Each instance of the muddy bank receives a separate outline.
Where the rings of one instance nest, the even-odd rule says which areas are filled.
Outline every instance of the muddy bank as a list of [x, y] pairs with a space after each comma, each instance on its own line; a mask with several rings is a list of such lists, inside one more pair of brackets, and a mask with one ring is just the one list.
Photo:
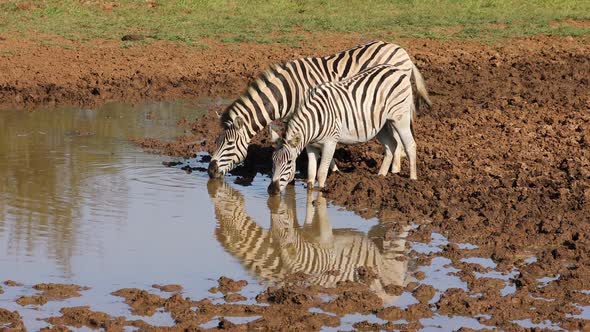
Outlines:
[[[515, 41], [495, 46], [468, 44], [441, 45], [437, 43], [413, 44], [412, 52], [427, 81], [435, 107], [431, 110], [420, 110], [415, 128], [418, 143], [419, 181], [409, 181], [406, 161], [401, 175], [389, 175], [384, 179], [376, 175], [383, 151], [377, 143], [340, 148], [335, 155], [342, 172], [330, 175], [325, 192], [328, 198], [366, 217], [378, 216], [387, 227], [395, 227], [397, 222], [428, 223], [424, 226], [425, 238], [433, 228], [450, 238], [452, 242], [476, 244], [478, 249], [466, 250], [450, 244], [441, 254], [463, 270], [458, 276], [469, 285], [470, 290], [448, 290], [436, 304], [436, 312], [471, 316], [492, 315], [491, 319], [478, 319], [482, 324], [500, 325], [507, 330], [519, 330], [519, 326], [506, 320], [532, 319], [536, 323], [546, 320], [556, 322], [566, 329], [590, 329], [586, 322], [571, 318], [572, 303], [586, 303], [590, 279], [590, 105], [589, 82], [590, 48], [585, 40], [539, 38]], [[145, 149], [189, 158], [198, 150], [211, 151], [216, 132], [214, 111], [200, 120], [179, 124], [191, 129], [192, 133], [173, 143], [150, 140], [137, 140]], [[507, 272], [517, 267], [522, 270], [512, 279], [517, 291], [509, 296], [500, 296], [497, 282], [483, 282], [474, 277], [478, 273], [486, 273], [485, 269], [460, 261], [473, 255], [488, 258], [502, 271]], [[258, 172], [269, 173], [271, 148], [265, 135], [255, 138], [244, 166], [233, 171], [238, 184], [245, 184]], [[426, 299], [430, 296], [428, 289], [421, 289], [415, 297]], [[552, 277], [556, 280], [546, 285], [536, 281], [543, 277]], [[392, 310], [386, 317], [405, 317], [403, 313]], [[524, 264], [526, 258], [534, 258], [534, 262]], [[416, 257], [427, 262], [433, 257]]]
[[[202, 329], [203, 325], [235, 330], [298, 328], [304, 330], [317, 330], [322, 326], [340, 326], [346, 313], [359, 313], [379, 317], [390, 322], [355, 322], [356, 329], [417, 329], [438, 316], [470, 317], [472, 327], [523, 331], [522, 320], [572, 330], [590, 330], [581, 308], [590, 306], [590, 232], [590, 148], [589, 46], [584, 40], [541, 38], [511, 41], [493, 47], [466, 43], [452, 45], [420, 40], [403, 41], [426, 77], [436, 108], [420, 111], [415, 128], [419, 151], [419, 181], [409, 181], [406, 162], [401, 175], [375, 176], [383, 150], [375, 143], [338, 149], [336, 159], [342, 172], [329, 176], [325, 197], [364, 216], [379, 216], [384, 227], [383, 234], [370, 234], [378, 243], [392, 241], [400, 224], [419, 224], [408, 237], [415, 243], [430, 243], [438, 236], [446, 235], [451, 243], [438, 245], [436, 251], [422, 251], [410, 244], [407, 260], [418, 267], [407, 285], [385, 285], [387, 295], [412, 297], [416, 301], [384, 308], [380, 298], [366, 288], [372, 277], [371, 269], [355, 271], [360, 282], [339, 284], [336, 289], [321, 289], [307, 284], [303, 275], [285, 285], [268, 288], [253, 299], [256, 304], [243, 304], [242, 282], [221, 278], [216, 299], [190, 300], [182, 295], [179, 285], [152, 286], [177, 293], [155, 295], [151, 290], [124, 288], [112, 293], [129, 306], [129, 313], [148, 316], [165, 311], [174, 319], [175, 327], [154, 327], [141, 320], [115, 317], [83, 307], [63, 308], [60, 315], [46, 320], [58, 330], [81, 326], [119, 330], [128, 325], [144, 330]], [[325, 54], [353, 45], [359, 41], [326, 39], [298, 50], [275, 45], [214, 45], [210, 49], [192, 50], [160, 43], [123, 50], [115, 42], [98, 43], [87, 49], [61, 49], [6, 39], [19, 50], [16, 59], [4, 54], [0, 61], [10, 76], [1, 86], [3, 105], [31, 106], [40, 103], [92, 105], [111, 99], [128, 100], [178, 98], [222, 94], [234, 96], [245, 87], [245, 83], [273, 61], [310, 54]], [[190, 133], [170, 143], [143, 137], [134, 140], [148, 151], [192, 158], [200, 150], [211, 151], [218, 131], [216, 112], [224, 108], [219, 105], [198, 121], [190, 119], [177, 123]], [[248, 185], [257, 172], [269, 173], [272, 148], [263, 134], [255, 139], [245, 164], [232, 172], [236, 184]], [[434, 284], [429, 274], [444, 267], [452, 267], [453, 286]], [[1, 310], [0, 327], [21, 328], [21, 314]], [[52, 52], [63, 52], [49, 62], [39, 60]], [[249, 322], [237, 322], [229, 317], [251, 317]], [[34, 302], [21, 308], [43, 307]], [[4, 291], [16, 284], [6, 282]], [[394, 323], [403, 318], [408, 324]], [[205, 170], [184, 168], [188, 172]]]
[[[590, 307], [590, 295], [565, 288], [556, 291], [560, 286], [560, 280], [542, 282], [529, 275], [523, 264], [517, 266], [514, 279], [505, 281], [497, 277], [474, 277], [475, 270], [482, 274], [486, 268], [488, 273], [498, 269], [484, 266], [477, 263], [462, 263], [452, 258], [452, 265], [457, 267], [457, 274], [468, 287], [450, 287], [440, 284], [435, 287], [422, 280], [409, 282], [403, 289], [396, 291], [396, 298], [404, 294], [415, 301], [404, 300], [386, 306], [370, 287], [371, 280], [370, 273], [355, 281], [339, 282], [336, 288], [326, 288], [310, 283], [313, 277], [301, 273], [287, 277], [281, 285], [269, 287], [257, 295], [247, 303], [230, 303], [233, 301], [207, 298], [194, 300], [179, 293], [161, 296], [136, 288], [122, 289], [111, 293], [119, 298], [115, 302], [125, 302], [129, 307], [128, 312], [115, 317], [104, 312], [93, 310], [87, 305], [61, 308], [59, 314], [42, 319], [47, 325], [45, 331], [67, 331], [71, 328], [85, 327], [113, 331], [122, 331], [126, 327], [136, 327], [140, 331], [230, 330], [235, 331], [266, 330], [295, 330], [318, 331], [323, 327], [344, 328], [348, 326], [361, 330], [417, 330], [435, 323], [443, 317], [460, 317], [459, 327], [475, 327], [516, 331], [527, 331], [526, 322], [571, 330], [590, 331], [590, 320], [580, 317], [582, 307]], [[20, 314], [0, 308], [0, 325], [11, 331], [24, 331], [24, 326]], [[172, 317], [173, 325], [162, 326], [147, 322], [157, 312]], [[243, 283], [222, 276], [219, 282], [220, 288], [229, 283], [235, 285]], [[361, 314], [357, 320], [349, 323], [346, 317], [351, 314]], [[362, 317], [377, 317], [384, 323], [368, 322]], [[445, 249], [433, 255], [440, 258], [448, 256]], [[233, 295], [242, 296], [241, 302], [247, 300], [238, 287]], [[362, 274], [368, 269], [361, 266], [356, 273]], [[516, 287], [505, 293], [506, 287]]]
[[0, 109], [41, 107], [50, 108], [60, 105], [91, 107], [110, 101], [136, 102], [150, 100], [165, 100], [194, 99], [207, 96], [222, 96], [233, 97], [244, 89], [246, 83], [274, 63], [303, 56], [332, 53], [362, 42], [367, 38], [351, 35], [346, 37], [327, 35], [309, 36], [301, 48], [294, 48], [281, 44], [225, 43], [209, 40], [202, 41], [203, 47], [190, 47], [169, 42], [160, 41], [149, 44], [140, 42], [124, 44], [118, 41], [95, 40], [82, 43], [68, 40], [55, 36], [41, 36], [36, 40], [23, 40], [21, 36], [5, 35], [0, 36], [0, 46], [3, 50], [0, 59]]

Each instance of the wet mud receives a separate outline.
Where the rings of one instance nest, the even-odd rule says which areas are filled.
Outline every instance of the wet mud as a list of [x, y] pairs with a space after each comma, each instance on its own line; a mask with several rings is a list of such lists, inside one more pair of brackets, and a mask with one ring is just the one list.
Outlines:
[[[386, 229], [398, 227], [399, 222], [422, 224], [408, 236], [412, 241], [429, 242], [433, 231], [443, 234], [452, 242], [437, 254], [412, 254], [416, 264], [428, 266], [434, 256], [445, 257], [460, 271], [454, 273], [467, 284], [467, 289], [447, 289], [433, 304], [434, 291], [423, 284], [409, 290], [420, 302], [404, 309], [385, 308], [377, 316], [392, 318], [427, 317], [433, 313], [477, 317], [481, 324], [517, 330], [523, 327], [510, 321], [528, 320], [534, 323], [550, 321], [566, 329], [589, 330], [588, 321], [580, 318], [577, 307], [588, 303], [586, 291], [590, 286], [590, 96], [589, 92], [590, 48], [586, 41], [576, 39], [532, 38], [493, 46], [459, 43], [450, 47], [435, 43], [424, 43], [411, 49], [431, 91], [434, 108], [420, 110], [414, 127], [418, 144], [419, 181], [409, 181], [407, 161], [403, 163], [401, 175], [391, 174], [384, 178], [376, 175], [383, 153], [378, 143], [339, 147], [335, 157], [341, 172], [329, 175], [324, 195], [334, 203], [348, 208], [365, 217], [378, 217]], [[215, 112], [211, 111], [201, 119], [181, 124], [192, 132], [172, 143], [146, 139], [135, 142], [149, 151], [190, 158], [199, 150], [212, 151], [218, 130]], [[254, 139], [245, 163], [231, 172], [236, 184], [246, 184], [259, 172], [268, 174], [271, 168], [270, 157], [273, 149], [264, 133]], [[345, 312], [348, 302], [362, 303], [360, 312], [376, 312], [378, 306], [362, 293], [350, 293], [322, 307], [327, 311]], [[511, 294], [501, 294], [506, 282], [497, 278], [486, 278], [492, 268], [462, 260], [475, 256], [489, 259], [498, 271], [508, 274], [517, 268], [519, 272], [508, 280], [516, 290]], [[456, 243], [470, 243], [476, 248], [460, 248]], [[305, 156], [299, 159], [300, 170], [304, 174]], [[547, 284], [537, 282], [544, 277], [556, 278]], [[400, 292], [394, 285], [389, 291], [395, 294]], [[418, 283], [426, 276], [417, 273]]]
[[[75, 297], [81, 297], [80, 291], [87, 290], [90, 288], [86, 287], [81, 287], [76, 285], [66, 284], [48, 284], [44, 283], [42, 284], [37, 284], [33, 286], [33, 289], [41, 292], [30, 296], [22, 296], [16, 301], [20, 306], [35, 305], [43, 305], [50, 301], [59, 301]], [[12, 282], [8, 282], [12, 285], [19, 286], [20, 284]]]
[[[66, 330], [68, 326], [121, 330], [130, 325], [142, 330], [172, 330], [227, 329], [236, 331], [293, 329], [318, 330], [323, 327], [342, 327], [347, 314], [369, 315], [385, 321], [359, 319], [349, 326], [361, 330], [392, 329], [417, 330], [442, 317], [463, 317], [462, 330], [499, 329], [509, 331], [550, 328], [590, 331], [590, 319], [587, 313], [590, 306], [590, 242], [590, 45], [583, 39], [541, 37], [506, 41], [494, 46], [463, 42], [445, 43], [426, 40], [405, 40], [400, 43], [411, 53], [427, 81], [435, 107], [419, 111], [414, 127], [418, 146], [418, 181], [410, 181], [405, 160], [400, 174], [376, 175], [382, 156], [381, 146], [375, 143], [338, 148], [335, 159], [341, 171], [330, 175], [323, 195], [333, 204], [343, 206], [365, 217], [378, 217], [382, 233], [371, 235], [382, 246], [395, 240], [402, 227], [412, 227], [403, 246], [407, 251], [394, 259], [411, 264], [405, 283], [382, 283], [373, 267], [356, 267], [354, 281], [344, 281], [327, 288], [316, 283], [316, 277], [296, 273], [252, 298], [240, 293], [246, 284], [221, 277], [211, 296], [223, 298], [194, 300], [183, 297], [180, 288], [153, 285], [158, 289], [176, 294], [157, 295], [141, 289], [125, 288], [112, 293], [128, 305], [130, 314], [149, 317], [160, 311], [171, 314], [175, 327], [152, 326], [142, 320], [115, 317], [83, 307], [62, 308], [61, 315], [46, 320], [54, 330]], [[45, 65], [35, 84], [18, 65], [23, 84], [0, 91], [2, 105], [60, 104], [75, 101], [89, 105], [112, 99], [131, 100], [210, 95], [237, 96], [247, 83], [272, 62], [312, 54], [326, 54], [356, 43], [347, 38], [297, 49], [273, 45], [256, 45], [244, 48], [239, 58], [227, 51], [237, 45], [223, 45], [196, 52], [157, 43], [150, 47], [154, 52], [125, 51], [133, 65], [149, 63], [138, 74], [112, 63], [95, 73], [81, 71], [78, 78], [65, 72], [59, 82], [52, 82], [52, 70]], [[219, 129], [216, 113], [226, 105], [216, 105], [200, 119], [188, 119], [177, 124], [188, 132], [173, 142], [138, 136], [132, 140], [147, 151], [208, 162], [199, 152], [211, 152]], [[243, 165], [230, 172], [236, 185], [249, 185], [258, 173], [270, 173], [272, 147], [264, 133], [255, 138]], [[104, 47], [80, 51], [62, 50], [64, 63], [85, 52], [100, 62], [109, 46], [106, 41]], [[19, 314], [0, 309], [0, 326], [17, 330], [23, 325]], [[32, 63], [46, 51], [32, 44], [22, 46], [20, 55]], [[188, 66], [181, 70], [151, 66], [162, 61], [181, 62]], [[445, 270], [454, 280], [447, 285], [438, 284], [433, 275]], [[29, 301], [41, 303], [49, 290], [42, 288]], [[72, 69], [92, 64], [85, 54]], [[110, 82], [116, 77], [126, 89], [115, 89]], [[305, 177], [305, 155], [297, 163]], [[204, 169], [182, 166], [187, 173]], [[324, 271], [324, 276], [337, 275], [342, 271]], [[386, 305], [387, 295], [399, 300]], [[223, 207], [215, 210], [222, 219]], [[246, 300], [255, 300], [256, 304], [242, 304]], [[249, 317], [248, 321], [232, 319]]]

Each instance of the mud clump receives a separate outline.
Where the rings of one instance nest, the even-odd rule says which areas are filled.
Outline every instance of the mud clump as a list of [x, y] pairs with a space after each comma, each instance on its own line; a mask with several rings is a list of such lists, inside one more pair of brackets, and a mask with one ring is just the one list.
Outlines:
[[287, 304], [296, 305], [302, 305], [309, 306], [314, 303], [313, 297], [306, 289], [288, 285], [281, 287], [270, 287], [264, 292], [260, 294], [256, 297], [257, 302], [263, 302], [273, 304], [279, 304], [283, 305]]
[[227, 294], [223, 297], [225, 302], [239, 302], [247, 300], [248, 299], [244, 296], [239, 294], [233, 293], [231, 294]]
[[214, 292], [220, 292], [224, 294], [231, 293], [239, 292], [244, 287], [248, 284], [246, 280], [234, 281], [233, 279], [222, 276], [218, 280], [218, 287], [214, 288], [209, 291]]
[[3, 282], [3, 284], [10, 287], [14, 287], [23, 286], [23, 284], [12, 280], [7, 280]]
[[421, 303], [426, 303], [431, 300], [434, 296], [436, 292], [436, 291], [433, 286], [423, 284], [418, 287], [412, 291], [412, 295]]
[[114, 318], [107, 314], [102, 312], [96, 312], [91, 310], [86, 306], [82, 306], [80, 307], [71, 307], [63, 308], [59, 311], [63, 316], [46, 318], [45, 320], [53, 325], [60, 327], [71, 326], [78, 328], [85, 326], [94, 329], [101, 328], [107, 330], [115, 330], [117, 327], [120, 331], [127, 321], [122, 317]]
[[427, 225], [420, 225], [417, 229], [413, 230], [408, 236], [408, 240], [424, 243], [429, 243], [431, 240], [432, 229], [431, 226]]
[[163, 285], [156, 284], [152, 285], [152, 287], [164, 292], [181, 292], [182, 290], [183, 289], [181, 285], [173, 284]]
[[388, 294], [396, 296], [401, 296], [404, 291], [404, 287], [400, 285], [390, 284], [384, 287], [385, 292]]
[[383, 302], [367, 285], [354, 282], [339, 282], [336, 288], [330, 290], [326, 290], [326, 292], [331, 292], [337, 296], [334, 300], [321, 304], [320, 308], [325, 311], [334, 313], [341, 316], [350, 313], [356, 313], [367, 314], [375, 312], [383, 307]]
[[374, 271], [372, 267], [362, 266], [358, 267], [355, 271], [356, 276], [359, 281], [365, 283], [369, 283], [374, 280], [378, 278], [378, 274]]
[[165, 300], [159, 296], [140, 289], [134, 288], [125, 288], [118, 290], [110, 294], [117, 296], [123, 297], [125, 299], [125, 303], [129, 305], [131, 309], [132, 314], [136, 315], [145, 316], [151, 316], [155, 313], [157, 309], [165, 305]]
[[34, 295], [30, 296], [23, 296], [19, 297], [16, 301], [16, 303], [22, 306], [33, 305], [43, 305], [47, 303], [49, 301], [48, 298], [42, 295]]
[[87, 290], [91, 288], [76, 285], [68, 284], [54, 284], [48, 283], [46, 284], [37, 284], [33, 286], [34, 289], [42, 291], [42, 295], [46, 297], [50, 300], [62, 300], [74, 297], [81, 297], [80, 291]]
[[66, 284], [49, 284], [38, 284], [33, 286], [33, 289], [40, 291], [42, 293], [29, 296], [22, 296], [16, 301], [20, 306], [33, 305], [37, 305], [41, 306], [50, 301], [63, 300], [70, 298], [82, 296], [79, 291], [88, 290], [89, 288], [76, 285]]
[[26, 331], [25, 327], [20, 315], [17, 311], [12, 312], [6, 309], [0, 308], [0, 330], [7, 331], [15, 331], [13, 332], [22, 331]]
[[411, 305], [404, 309], [395, 306], [382, 308], [376, 311], [376, 316], [382, 319], [387, 320], [394, 321], [402, 319], [406, 320], [410, 322], [415, 322], [419, 320], [419, 319], [432, 317], [434, 314], [431, 309], [429, 305], [421, 303]]

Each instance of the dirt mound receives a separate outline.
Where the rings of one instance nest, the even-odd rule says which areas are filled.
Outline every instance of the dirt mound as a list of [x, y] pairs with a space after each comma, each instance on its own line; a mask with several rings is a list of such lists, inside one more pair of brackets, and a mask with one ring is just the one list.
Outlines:
[[213, 293], [218, 292], [220, 292], [224, 294], [230, 293], [234, 293], [238, 292], [244, 287], [248, 284], [247, 281], [243, 280], [235, 281], [233, 279], [223, 276], [221, 276], [218, 280], [218, 287], [213, 288], [209, 291]]
[[117, 327], [122, 330], [122, 326], [125, 325], [125, 319], [122, 317], [114, 318], [107, 314], [102, 312], [96, 312], [89, 309], [89, 307], [84, 306], [82, 307], [74, 307], [62, 308], [59, 312], [63, 315], [59, 317], [52, 317], [44, 320], [56, 326], [72, 326], [78, 328], [85, 326], [94, 329], [101, 328], [107, 330], [113, 330]]
[[80, 291], [87, 290], [90, 288], [67, 284], [51, 284], [45, 283], [43, 284], [38, 284], [33, 286], [33, 289], [41, 291], [41, 293], [29, 296], [21, 296], [16, 302], [22, 306], [31, 305], [45, 305], [48, 301], [63, 300], [74, 297], [81, 297]]
[[144, 290], [133, 288], [126, 288], [118, 290], [112, 293], [112, 295], [123, 297], [125, 299], [125, 303], [129, 305], [132, 309], [131, 312], [135, 315], [148, 316], [152, 316], [156, 311], [160, 307], [164, 306], [165, 300], [157, 295], [148, 292]]
[[0, 308], [0, 326], [4, 330], [17, 332], [18, 331], [26, 331], [20, 315], [17, 311], [12, 312], [6, 309]]

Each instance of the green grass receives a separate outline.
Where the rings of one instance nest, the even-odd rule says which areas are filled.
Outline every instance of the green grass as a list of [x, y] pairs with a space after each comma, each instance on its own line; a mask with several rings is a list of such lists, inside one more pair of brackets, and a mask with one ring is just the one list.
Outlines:
[[279, 42], [296, 45], [309, 33], [317, 32], [354, 33], [371, 36], [483, 39], [538, 35], [581, 36], [590, 35], [588, 24], [578, 26], [549, 24], [553, 22], [567, 20], [590, 20], [590, 1], [570, 0], [443, 0], [437, 1], [415, 0], [270, 0], [266, 1], [246, 0], [157, 0], [155, 6], [148, 6], [151, 2], [144, 0], [112, 1], [118, 5], [111, 9], [105, 9], [109, 2], [94, 0], [55, 0], [33, 1], [8, 0], [0, 2], [0, 33], [19, 33], [27, 36], [39, 33], [62, 36], [71, 40], [86, 41], [96, 38], [117, 39], [128, 33], [141, 33], [157, 40], [168, 40], [198, 46], [205, 37], [225, 42]]

